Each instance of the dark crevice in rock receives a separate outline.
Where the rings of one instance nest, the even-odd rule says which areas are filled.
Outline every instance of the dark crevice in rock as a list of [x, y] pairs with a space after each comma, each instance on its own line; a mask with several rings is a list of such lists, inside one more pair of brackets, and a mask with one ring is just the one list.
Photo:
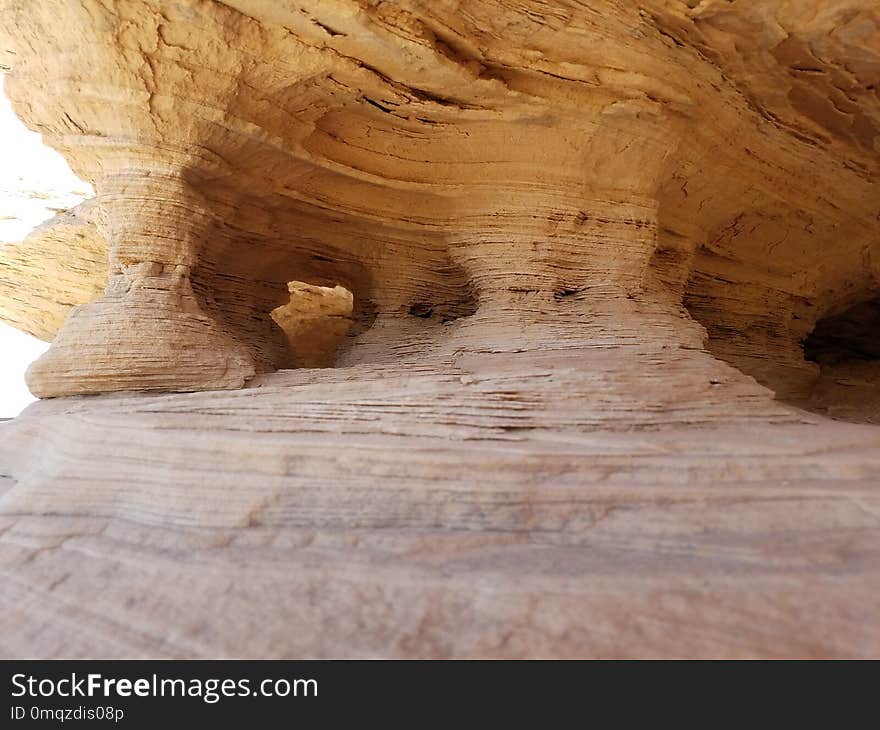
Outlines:
[[821, 319], [803, 343], [805, 359], [819, 365], [819, 373], [809, 398], [791, 403], [812, 411], [839, 420], [861, 423], [880, 424], [880, 300], [874, 299], [857, 304], [844, 311]]
[[824, 365], [833, 365], [852, 360], [871, 361], [880, 361], [880, 299], [858, 304], [841, 313], [820, 320], [812, 332], [804, 341], [804, 359]]

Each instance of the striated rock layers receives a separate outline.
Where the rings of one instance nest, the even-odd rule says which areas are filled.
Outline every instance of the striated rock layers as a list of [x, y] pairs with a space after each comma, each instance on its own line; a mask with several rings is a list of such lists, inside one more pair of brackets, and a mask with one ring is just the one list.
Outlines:
[[880, 10], [874, 0], [295, 0], [0, 1], [6, 88], [19, 115], [95, 187], [96, 197], [0, 251], [0, 318], [54, 343], [28, 373], [28, 385], [45, 400], [1, 428], [0, 554], [5, 580], [0, 651], [25, 655], [316, 656], [827, 656], [880, 654], [880, 431], [880, 349]]

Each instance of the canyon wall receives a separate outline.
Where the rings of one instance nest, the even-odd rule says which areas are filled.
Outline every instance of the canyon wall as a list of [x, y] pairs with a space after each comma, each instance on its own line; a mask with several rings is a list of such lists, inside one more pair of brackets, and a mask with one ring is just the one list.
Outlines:
[[7, 581], [0, 644], [5, 654], [59, 656], [876, 656], [880, 650], [880, 432], [880, 347], [880, 13], [874, 0], [435, 0], [23, 2], [0, 0], [6, 88], [17, 113], [95, 187], [96, 196], [0, 251], [0, 318], [53, 344], [28, 372], [28, 385], [43, 400], [1, 428], [0, 558]]

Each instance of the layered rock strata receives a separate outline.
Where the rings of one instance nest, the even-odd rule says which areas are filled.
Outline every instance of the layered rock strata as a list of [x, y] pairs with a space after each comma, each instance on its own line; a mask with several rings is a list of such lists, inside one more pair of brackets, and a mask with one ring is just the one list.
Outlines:
[[[0, 253], [0, 317], [54, 343], [27, 375], [30, 388], [46, 399], [3, 428], [2, 545], [19, 606], [48, 592], [78, 610], [68, 623], [49, 602], [33, 621], [15, 607], [5, 620], [32, 628], [6, 645], [7, 653], [224, 655], [860, 655], [880, 652], [880, 617], [870, 606], [880, 584], [879, 436], [865, 424], [878, 420], [875, 300], [880, 296], [880, 12], [870, 0], [418, 1], [262, 2], [258, 1], [3, 2], [8, 91], [17, 111], [95, 187], [96, 197]], [[159, 585], [168, 578], [200, 585], [200, 596], [180, 598]], [[283, 629], [294, 617], [311, 631], [292, 636]], [[97, 615], [113, 616], [113, 630], [98, 629]], [[89, 569], [74, 569], [82, 552], [94, 558]]]

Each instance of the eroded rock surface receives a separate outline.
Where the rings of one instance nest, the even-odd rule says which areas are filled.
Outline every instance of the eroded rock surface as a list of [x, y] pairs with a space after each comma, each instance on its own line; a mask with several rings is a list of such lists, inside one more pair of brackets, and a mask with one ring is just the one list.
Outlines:
[[[55, 342], [27, 378], [43, 401], [3, 428], [2, 557], [15, 591], [5, 612], [7, 654], [546, 656], [875, 655], [880, 652], [880, 616], [872, 606], [880, 584], [880, 436], [872, 426], [833, 422], [811, 411], [855, 422], [875, 422], [880, 368], [858, 343], [871, 338], [880, 271], [880, 13], [874, 0], [402, 1], [4, 2], [0, 47], [11, 70], [6, 86], [18, 113], [95, 186], [96, 197], [0, 253], [0, 318]], [[201, 588], [183, 599], [170, 587], [183, 581]], [[826, 345], [821, 360], [803, 349], [818, 338]], [[822, 334], [843, 315], [849, 333]], [[288, 632], [292, 616], [312, 631]]]

